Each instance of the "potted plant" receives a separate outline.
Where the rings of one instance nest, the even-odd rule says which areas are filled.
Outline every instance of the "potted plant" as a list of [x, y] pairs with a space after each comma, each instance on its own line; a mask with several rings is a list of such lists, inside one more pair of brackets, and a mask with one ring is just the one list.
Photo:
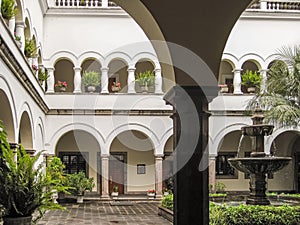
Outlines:
[[17, 9], [15, 7], [15, 0], [2, 0], [1, 7], [1, 13], [3, 18], [8, 21], [9, 20], [15, 16], [17, 11]]
[[85, 193], [85, 191], [92, 191], [92, 188], [95, 186], [93, 178], [86, 178], [85, 173], [81, 172], [77, 173], [69, 174], [67, 174], [66, 179], [66, 186], [70, 187], [70, 193], [75, 196], [77, 196], [77, 203], [83, 203], [83, 197]]
[[[60, 205], [52, 203], [52, 194], [48, 187], [56, 182], [43, 173], [43, 164], [39, 164], [36, 169], [35, 166], [42, 152], [42, 151], [32, 157], [26, 152], [22, 146], [16, 149], [11, 149], [9, 143], [7, 142], [6, 135], [1, 122], [0, 124], [0, 145], [1, 149], [0, 154], [0, 204], [4, 210], [3, 219], [4, 225], [10, 225], [14, 224], [23, 225], [31, 225], [34, 220], [35, 222], [43, 216], [46, 210], [51, 209], [63, 209]], [[32, 217], [34, 213], [35, 218]]]
[[49, 77], [48, 72], [46, 69], [40, 68], [38, 70], [38, 79], [40, 84], [42, 85], [44, 81], [47, 81], [48, 77]]
[[66, 186], [65, 185], [65, 178], [66, 180], [64, 173], [65, 166], [62, 162], [60, 158], [56, 157], [47, 157], [46, 168], [46, 174], [52, 181], [52, 182], [49, 188], [52, 193], [52, 195], [53, 203], [57, 203], [58, 194], [61, 193], [70, 193], [67, 191], [71, 188]]
[[35, 43], [33, 39], [28, 39], [26, 38], [25, 40], [25, 44], [24, 53], [27, 58], [32, 58], [36, 55], [36, 51], [37, 49]]
[[149, 199], [154, 199], [156, 193], [154, 189], [150, 189], [147, 191], [147, 195]]
[[118, 197], [119, 193], [118, 190], [118, 186], [113, 186], [113, 187], [111, 195], [113, 198], [116, 197]]
[[16, 35], [16, 34], [15, 32], [14, 37], [18, 47], [21, 48], [22, 44], [21, 39], [21, 37]]
[[220, 84], [218, 85], [220, 89], [221, 94], [222, 93], [228, 93], [229, 89], [227, 84]]
[[221, 182], [217, 182], [215, 186], [216, 192], [217, 193], [225, 193], [226, 184], [225, 186], [225, 184]]
[[113, 82], [112, 87], [111, 88], [113, 92], [119, 92], [117, 91], [121, 90], [121, 84], [118, 82]]
[[260, 86], [262, 79], [260, 75], [255, 71], [253, 72], [250, 70], [246, 70], [244, 74], [243, 72], [242, 79], [242, 84], [246, 86], [249, 93], [254, 93], [258, 88], [259, 90]]
[[96, 86], [99, 86], [100, 84], [100, 74], [98, 72], [92, 71], [85, 71], [83, 74], [82, 80], [85, 87], [87, 87], [87, 90], [92, 93], [93, 92], [96, 90]]
[[135, 81], [136, 83], [139, 87], [142, 93], [143, 92], [148, 92], [150, 87], [151, 88], [153, 89], [154, 87], [155, 76], [153, 71], [148, 70], [144, 72], [140, 72], [139, 74], [136, 74], [136, 79]]
[[59, 89], [60, 92], [65, 92], [67, 87], [67, 82], [65, 81], [61, 81], [59, 79], [55, 85], [55, 87]]

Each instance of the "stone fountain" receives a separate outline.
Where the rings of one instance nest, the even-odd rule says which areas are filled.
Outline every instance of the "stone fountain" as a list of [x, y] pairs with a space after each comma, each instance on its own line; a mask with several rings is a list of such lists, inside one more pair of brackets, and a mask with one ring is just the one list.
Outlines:
[[252, 140], [252, 151], [250, 157], [240, 158], [234, 158], [228, 159], [229, 163], [235, 168], [240, 171], [250, 174], [250, 194], [247, 199], [246, 204], [255, 205], [269, 205], [270, 202], [266, 195], [266, 180], [267, 174], [271, 174], [282, 169], [284, 167], [290, 162], [291, 158], [289, 157], [283, 157], [267, 156], [264, 151], [264, 137], [272, 134], [274, 126], [273, 125], [263, 124], [264, 117], [261, 109], [257, 105], [255, 109], [252, 117], [253, 125], [246, 126], [242, 127], [242, 134], [245, 136], [250, 136]]

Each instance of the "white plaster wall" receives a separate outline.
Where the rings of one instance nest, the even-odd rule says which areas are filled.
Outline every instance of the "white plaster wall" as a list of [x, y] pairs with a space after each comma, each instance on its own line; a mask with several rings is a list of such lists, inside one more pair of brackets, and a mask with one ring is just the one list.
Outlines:
[[300, 26], [300, 17], [299, 13], [290, 14], [284, 13], [244, 13], [242, 17], [238, 20], [232, 30], [225, 47], [224, 52], [233, 55], [239, 59], [247, 54], [257, 55], [263, 59], [267, 59], [271, 55], [275, 53], [277, 49], [282, 47], [284, 45], [292, 45], [299, 44], [300, 40], [300, 30], [296, 28]]
[[[75, 13], [62, 13], [58, 14], [53, 11], [48, 12], [44, 19], [44, 53], [45, 59], [49, 59], [56, 53], [64, 51], [69, 52], [77, 57], [86, 52], [96, 52], [103, 56], [108, 54], [113, 51], [124, 52], [133, 58], [137, 54], [141, 52], [150, 52], [154, 53], [154, 51], [142, 29], [138, 26], [134, 20], [124, 13], [120, 14], [118, 9], [116, 9], [115, 14], [105, 15], [105, 10], [98, 10], [90, 15], [87, 11], [81, 14]], [[144, 45], [142, 49], [140, 45], [136, 46], [132, 44], [141, 42], [147, 42], [148, 44]]]

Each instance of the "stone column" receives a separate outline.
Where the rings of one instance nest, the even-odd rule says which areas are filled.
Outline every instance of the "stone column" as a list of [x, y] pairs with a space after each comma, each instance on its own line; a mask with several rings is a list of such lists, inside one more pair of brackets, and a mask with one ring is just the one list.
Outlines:
[[[174, 154], [175, 158], [174, 163], [174, 173], [176, 173], [174, 177], [174, 224], [179, 225], [190, 225], [194, 224], [209, 225], [209, 209], [208, 186], [208, 116], [209, 118], [207, 97], [214, 97], [204, 95], [200, 87], [196, 86], [175, 86], [165, 95], [164, 99], [173, 106], [173, 112], [174, 146], [177, 146]], [[182, 72], [175, 69], [177, 76], [186, 76]], [[211, 93], [215, 96], [218, 94], [217, 91]]]
[[260, 90], [262, 94], [266, 89], [267, 85], [267, 75], [268, 69], [262, 69], [259, 71], [262, 79], [261, 86], [261, 90]]
[[109, 93], [108, 88], [108, 72], [109, 68], [105, 67], [102, 67], [101, 70], [101, 93]]
[[135, 72], [136, 68], [134, 67], [129, 67], [128, 70], [128, 79], [127, 84], [128, 82], [127, 86], [128, 84], [128, 91], [126, 92], [131, 93], [136, 93], [135, 90]]
[[101, 165], [102, 185], [102, 189], [101, 198], [104, 199], [108, 199], [110, 198], [109, 193], [109, 155], [107, 154], [102, 154], [101, 157]]
[[161, 70], [160, 68], [156, 68], [155, 71], [155, 93], [159, 93], [159, 94], [163, 93], [162, 90], [162, 79]]
[[210, 191], [214, 192], [215, 191], [216, 177], [216, 156], [212, 155], [210, 155], [209, 158], [209, 184], [212, 185], [212, 190]]
[[163, 162], [162, 164], [163, 159], [163, 155], [159, 155], [161, 154], [155, 156], [155, 182], [156, 198], [162, 198], [163, 194], [162, 190], [163, 186], [162, 184], [163, 174], [162, 175], [163, 169]]
[[14, 16], [9, 20], [8, 24], [10, 25], [8, 25], [10, 33], [14, 36], [15, 28], [15, 16]]
[[81, 87], [81, 83], [82, 79], [81, 74], [81, 67], [75, 67], [73, 68], [74, 70], [74, 89], [73, 93], [80, 93], [82, 92]]
[[47, 86], [47, 93], [54, 93], [54, 85], [55, 81], [54, 72], [55, 69], [53, 68], [47, 68], [48, 73]]
[[234, 75], [233, 84], [234, 88], [234, 92], [232, 93], [239, 95], [239, 94], [243, 94], [241, 90], [241, 73], [242, 69], [235, 69], [234, 71], [233, 69]]
[[24, 22], [16, 22], [16, 36], [19, 36], [21, 40], [20, 39], [21, 43], [21, 48], [20, 48], [22, 53], [24, 53], [25, 43], [25, 39], [24, 32], [25, 26]]

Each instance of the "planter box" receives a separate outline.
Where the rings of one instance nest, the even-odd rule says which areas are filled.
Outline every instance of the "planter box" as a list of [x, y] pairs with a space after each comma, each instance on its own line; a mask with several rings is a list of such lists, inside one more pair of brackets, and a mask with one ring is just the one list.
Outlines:
[[173, 222], [173, 211], [168, 209], [161, 206], [159, 206], [158, 209], [158, 215], [161, 216], [171, 222]]

